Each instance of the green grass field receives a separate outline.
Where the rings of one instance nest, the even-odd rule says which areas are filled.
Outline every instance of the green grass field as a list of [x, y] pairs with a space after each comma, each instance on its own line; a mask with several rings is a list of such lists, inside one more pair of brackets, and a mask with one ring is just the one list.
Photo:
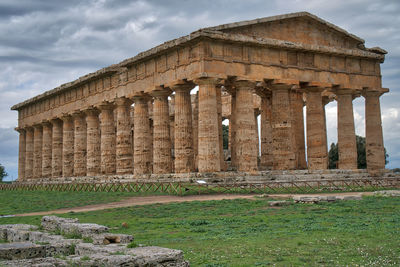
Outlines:
[[[400, 266], [400, 198], [364, 197], [363, 201], [345, 201], [332, 203], [310, 204], [297, 204], [285, 207], [268, 207], [268, 199], [242, 200], [231, 200], [162, 204], [115, 209], [83, 213], [72, 213], [60, 215], [64, 217], [77, 217], [82, 222], [94, 222], [112, 227], [114, 232], [131, 234], [135, 236], [135, 243], [146, 245], [155, 245], [183, 250], [186, 258], [191, 262], [191, 266], [366, 266]], [[0, 223], [25, 223], [40, 224], [40, 216], [28, 217], [0, 218]], [[128, 224], [128, 229], [121, 226], [124, 221]]]

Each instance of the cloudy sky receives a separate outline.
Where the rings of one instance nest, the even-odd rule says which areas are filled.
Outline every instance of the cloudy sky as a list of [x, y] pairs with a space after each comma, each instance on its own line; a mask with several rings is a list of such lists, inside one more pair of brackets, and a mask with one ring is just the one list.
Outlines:
[[[305, 1], [297, 0], [229, 0], [159, 0], [139, 1], [117, 0], [74, 0], [64, 1], [42, 0], [0, 0], [0, 162], [9, 174], [8, 179], [17, 179], [18, 135], [13, 129], [17, 124], [17, 111], [9, 111], [12, 105], [88, 73], [130, 57], [164, 42], [190, 33], [200, 28], [244, 20], [301, 11], [308, 11], [366, 40], [366, 47], [380, 46], [390, 52], [382, 66], [383, 86], [390, 88], [391, 92], [381, 98], [384, 136], [385, 146], [390, 157], [389, 168], [400, 167], [400, 116], [400, 0], [309, 0]], [[364, 100], [360, 98], [354, 101], [354, 111], [357, 134], [365, 136], [364, 113]], [[331, 103], [327, 107], [328, 138], [330, 143], [336, 141], [336, 103]]]

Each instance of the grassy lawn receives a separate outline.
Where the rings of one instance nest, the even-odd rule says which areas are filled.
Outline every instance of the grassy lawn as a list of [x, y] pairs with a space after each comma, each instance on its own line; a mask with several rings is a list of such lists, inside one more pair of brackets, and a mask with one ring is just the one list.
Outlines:
[[40, 211], [45, 211], [63, 208], [75, 207], [93, 204], [107, 203], [121, 200], [128, 197], [159, 194], [162, 193], [148, 193], [140, 192], [142, 193], [126, 192], [67, 192], [45, 191], [0, 191], [0, 215], [7, 215]]
[[[82, 213], [64, 214], [63, 217], [77, 217], [82, 222], [94, 222], [116, 228], [113, 232], [133, 234], [137, 244], [154, 245], [184, 250], [185, 258], [191, 262], [191, 266], [315, 266], [400, 266], [400, 198], [364, 197], [363, 201], [345, 201], [333, 203], [309, 204], [298, 204], [286, 207], [268, 207], [267, 199], [247, 200], [232, 200], [178, 203], [141, 206]], [[28, 223], [39, 224], [41, 217], [0, 218], [0, 223]], [[121, 227], [121, 222], [127, 222], [128, 228]]]

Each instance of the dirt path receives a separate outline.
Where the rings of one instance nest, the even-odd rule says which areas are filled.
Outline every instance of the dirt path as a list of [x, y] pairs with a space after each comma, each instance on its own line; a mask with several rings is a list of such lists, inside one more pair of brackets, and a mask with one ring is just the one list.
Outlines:
[[[178, 202], [203, 201], [215, 200], [232, 199], [253, 199], [258, 195], [240, 194], [217, 194], [215, 195], [200, 195], [182, 196], [184, 197], [167, 195], [163, 196], [153, 196], [135, 197], [127, 198], [121, 201], [115, 202], [91, 205], [84, 206], [80, 207], [68, 208], [59, 209], [50, 211], [36, 212], [18, 214], [14, 215], [18, 217], [25, 216], [31, 216], [57, 214], [61, 214], [71, 212], [84, 212], [108, 209], [134, 206], [165, 203]], [[354, 192], [345, 192], [343, 193], [330, 193], [312, 194], [314, 196], [339, 195], [372, 195], [372, 192], [352, 193]], [[311, 194], [272, 194], [267, 196], [270, 198], [290, 198], [294, 196], [307, 196]]]

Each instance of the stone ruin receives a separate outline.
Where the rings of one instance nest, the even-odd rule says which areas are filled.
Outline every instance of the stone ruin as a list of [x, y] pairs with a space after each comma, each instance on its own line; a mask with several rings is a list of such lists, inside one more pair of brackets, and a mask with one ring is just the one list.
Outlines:
[[105, 226], [91, 223], [79, 223], [78, 219], [62, 218], [54, 216], [43, 216], [41, 224], [41, 228], [33, 225], [22, 224], [6, 225], [0, 225], [0, 239], [8, 243], [0, 243], [0, 266], [97, 266], [108, 266], [112, 267], [117, 266], [146, 266], [169, 267], [176, 266], [183, 267], [190, 266], [188, 262], [183, 259], [183, 251], [153, 246], [141, 246], [131, 245], [134, 239], [131, 235], [109, 233], [109, 228]]

